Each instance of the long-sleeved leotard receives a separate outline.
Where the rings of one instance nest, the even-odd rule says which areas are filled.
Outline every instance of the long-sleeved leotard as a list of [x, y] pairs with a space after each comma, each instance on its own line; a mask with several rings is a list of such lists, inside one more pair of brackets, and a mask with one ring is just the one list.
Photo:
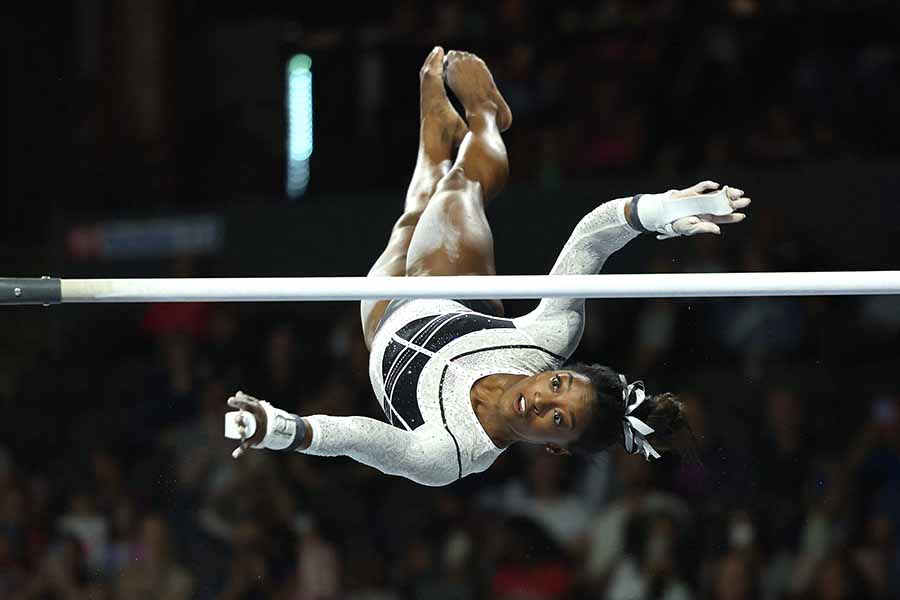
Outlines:
[[[496, 447], [481, 425], [472, 407], [470, 395], [473, 384], [485, 376], [502, 373], [529, 375], [560, 368], [578, 346], [584, 327], [584, 299], [543, 299], [535, 310], [519, 318], [505, 319], [474, 311], [455, 301], [420, 300], [391, 303], [374, 338], [369, 366], [371, 382], [388, 422], [362, 417], [333, 417], [319, 414], [307, 417], [312, 430], [312, 443], [303, 453], [324, 456], [344, 455], [389, 474], [404, 476], [423, 485], [440, 486], [488, 468], [504, 449]], [[627, 224], [624, 211], [627, 199], [617, 199], [599, 206], [580, 221], [557, 258], [550, 275], [598, 273], [609, 256], [639, 234]]]

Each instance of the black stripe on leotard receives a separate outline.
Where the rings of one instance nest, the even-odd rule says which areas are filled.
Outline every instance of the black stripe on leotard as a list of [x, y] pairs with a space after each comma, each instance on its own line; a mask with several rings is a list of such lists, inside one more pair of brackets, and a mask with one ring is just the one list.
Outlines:
[[442, 328], [424, 345], [425, 349], [435, 353], [449, 343], [470, 333], [483, 330], [494, 329], [511, 329], [516, 328], [512, 320], [491, 317], [476, 313], [457, 313], [458, 317], [453, 322]]
[[532, 349], [537, 350], [549, 355], [555, 359], [563, 362], [566, 360], [565, 357], [556, 354], [542, 347], [535, 345], [506, 345], [504, 346], [495, 346], [469, 351], [458, 355], [450, 359], [451, 362], [464, 357], [487, 351], [507, 349]]
[[458, 468], [458, 479], [462, 478], [461, 454], [459, 444], [456, 437], [448, 426], [445, 413], [443, 395], [443, 389], [445, 377], [449, 367], [449, 365], [445, 365], [442, 372], [439, 387], [439, 403], [442, 421], [445, 429], [451, 437], [455, 445]]
[[[382, 407], [389, 423], [404, 429], [403, 421], [412, 431], [424, 422], [418, 403], [417, 388], [421, 373], [431, 356], [392, 339], [385, 350], [382, 362], [382, 371], [385, 391], [382, 400]], [[418, 318], [398, 330], [397, 336], [421, 347], [431, 353], [435, 353], [454, 340], [473, 332], [487, 329], [516, 328], [511, 319], [497, 318], [475, 313], [455, 312], [442, 315], [434, 315]]]
[[[415, 391], [421, 371], [428, 360], [427, 356], [392, 339], [386, 348], [383, 356], [382, 365], [384, 388], [384, 395], [382, 399], [382, 408], [389, 423], [405, 429], [404, 423], [411, 429], [415, 429], [424, 422], [415, 397]], [[443, 315], [431, 315], [414, 320], [398, 330], [396, 336], [420, 346], [436, 330], [454, 317], [454, 312]], [[412, 385], [412, 395], [408, 392]], [[403, 418], [395, 418], [395, 413]]]

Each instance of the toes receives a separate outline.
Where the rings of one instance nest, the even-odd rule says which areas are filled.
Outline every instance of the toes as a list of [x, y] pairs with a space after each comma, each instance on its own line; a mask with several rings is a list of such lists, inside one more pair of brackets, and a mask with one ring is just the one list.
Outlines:
[[445, 54], [442, 61], [442, 68], [445, 79], [453, 68], [453, 66], [461, 59], [461, 53], [455, 50], [451, 50], [451, 51]]
[[476, 55], [469, 52], [456, 50], [452, 50], [445, 54], [444, 63], [446, 65], [461, 61], [469, 61], [474, 60], [480, 62], [485, 62]]
[[426, 58], [424, 63], [420, 71], [420, 77], [423, 78], [431, 74], [440, 75], [443, 69], [444, 61], [444, 52], [442, 47], [436, 45]]

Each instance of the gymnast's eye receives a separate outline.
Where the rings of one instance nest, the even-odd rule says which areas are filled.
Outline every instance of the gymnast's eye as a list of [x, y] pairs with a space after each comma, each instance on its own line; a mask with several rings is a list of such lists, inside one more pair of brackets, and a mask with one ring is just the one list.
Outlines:
[[553, 391], [557, 391], [560, 389], [561, 385], [561, 381], [558, 375], [555, 375], [551, 380], [551, 386], [553, 390]]
[[556, 426], [561, 426], [562, 424], [562, 417], [561, 413], [557, 410], [555, 412], [554, 410], [554, 415], [553, 419]]

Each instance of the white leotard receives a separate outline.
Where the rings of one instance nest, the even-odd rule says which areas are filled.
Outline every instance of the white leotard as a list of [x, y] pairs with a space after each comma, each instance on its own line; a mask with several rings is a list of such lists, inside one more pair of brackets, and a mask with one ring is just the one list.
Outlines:
[[[578, 346], [584, 326], [584, 299], [543, 299], [535, 310], [519, 318], [504, 319], [475, 311], [453, 300], [417, 300], [391, 303], [374, 338], [369, 365], [371, 383], [388, 423], [364, 417], [335, 417], [317, 414], [307, 418], [313, 433], [311, 446], [302, 452], [322, 456], [345, 455], [388, 474], [399, 475], [428, 486], [447, 485], [467, 475], [486, 470], [504, 449], [496, 447], [481, 425], [471, 405], [471, 390], [474, 383], [485, 376], [502, 373], [529, 375], [560, 368]], [[609, 256], [639, 234], [624, 219], [625, 198], [604, 203], [581, 220], [563, 248], [550, 275], [598, 273]]]

